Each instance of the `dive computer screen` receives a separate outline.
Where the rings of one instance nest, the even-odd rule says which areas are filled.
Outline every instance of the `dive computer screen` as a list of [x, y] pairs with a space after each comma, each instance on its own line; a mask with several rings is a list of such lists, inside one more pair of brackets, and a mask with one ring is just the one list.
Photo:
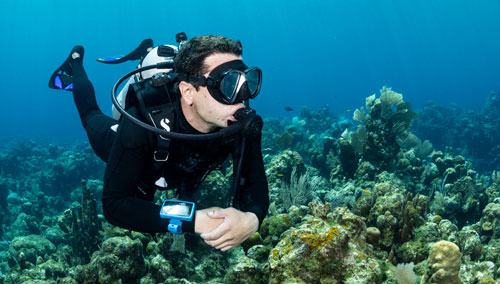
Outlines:
[[193, 207], [194, 207], [192, 203], [188, 203], [180, 201], [170, 201], [170, 200], [164, 202], [161, 211], [161, 215], [163, 215], [173, 217], [189, 218], [192, 214]]

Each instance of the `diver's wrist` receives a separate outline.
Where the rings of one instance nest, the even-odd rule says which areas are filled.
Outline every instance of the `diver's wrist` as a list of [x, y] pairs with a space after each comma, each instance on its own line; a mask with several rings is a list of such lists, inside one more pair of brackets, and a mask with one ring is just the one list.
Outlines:
[[186, 233], [191, 233], [195, 232], [195, 219], [197, 214], [195, 210], [193, 217], [193, 219], [191, 221], [185, 222], [182, 223], [182, 231]]
[[194, 221], [194, 232], [200, 234], [200, 216], [199, 211], [202, 211], [200, 210], [196, 210], [195, 213], [195, 215], [193, 219]]
[[245, 212], [245, 213], [248, 217], [249, 222], [250, 226], [251, 230], [252, 228], [252, 233], [254, 233], [258, 231], [260, 223], [258, 218], [256, 214], [252, 212]]

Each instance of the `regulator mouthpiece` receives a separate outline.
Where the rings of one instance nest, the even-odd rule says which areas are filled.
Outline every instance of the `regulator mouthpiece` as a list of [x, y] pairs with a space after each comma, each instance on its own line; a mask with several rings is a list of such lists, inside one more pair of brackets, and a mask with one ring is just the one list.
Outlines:
[[262, 118], [258, 115], [256, 113], [254, 109], [241, 108], [235, 112], [234, 116], [243, 126], [243, 130], [242, 132], [244, 136], [249, 137], [255, 137], [260, 134], [263, 126], [263, 122]]

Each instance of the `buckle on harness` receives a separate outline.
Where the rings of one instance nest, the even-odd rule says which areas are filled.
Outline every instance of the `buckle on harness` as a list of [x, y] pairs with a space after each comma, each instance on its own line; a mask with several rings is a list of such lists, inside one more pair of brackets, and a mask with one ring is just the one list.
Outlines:
[[167, 152], [157, 151], [159, 150], [155, 151], [153, 156], [155, 161], [158, 162], [166, 162], [168, 160], [169, 156], [169, 152]]

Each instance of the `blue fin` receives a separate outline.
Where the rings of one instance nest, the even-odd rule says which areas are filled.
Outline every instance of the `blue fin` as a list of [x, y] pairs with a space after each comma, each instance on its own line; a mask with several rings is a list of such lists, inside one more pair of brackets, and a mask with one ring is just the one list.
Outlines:
[[72, 54], [77, 51], [80, 55], [80, 59], [77, 60], [83, 60], [84, 50], [82, 46], [76, 46], [72, 49], [70, 54], [60, 67], [51, 75], [49, 82], [49, 88], [69, 91], [73, 91], [73, 83], [71, 61], [72, 63]]

